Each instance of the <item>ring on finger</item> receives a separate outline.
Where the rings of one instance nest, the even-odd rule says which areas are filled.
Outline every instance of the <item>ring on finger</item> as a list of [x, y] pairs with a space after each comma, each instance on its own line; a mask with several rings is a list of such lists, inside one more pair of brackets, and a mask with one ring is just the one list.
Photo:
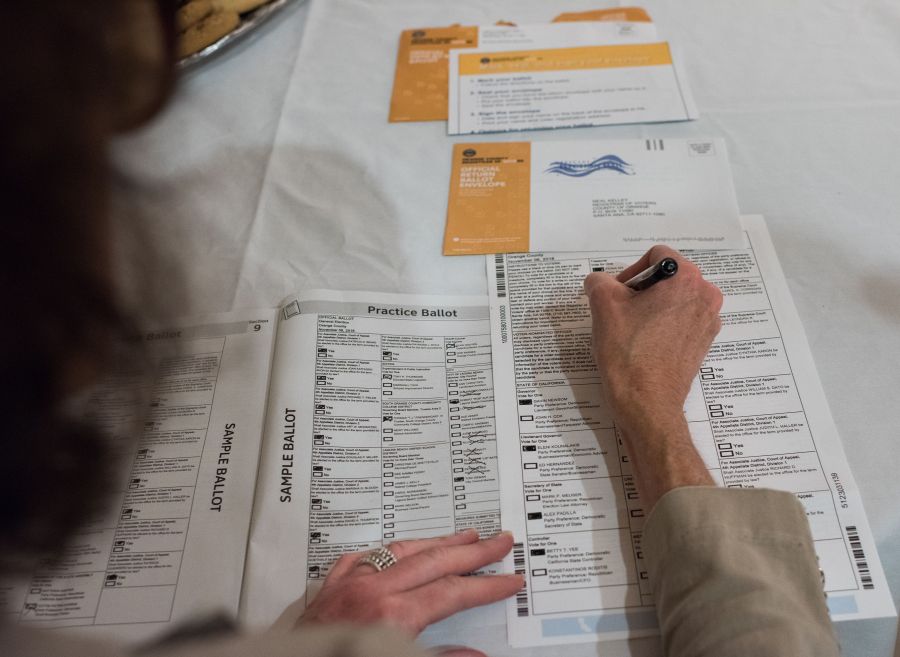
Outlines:
[[358, 565], [368, 565], [373, 567], [378, 573], [396, 564], [398, 559], [388, 547], [380, 547], [364, 556], [358, 561]]

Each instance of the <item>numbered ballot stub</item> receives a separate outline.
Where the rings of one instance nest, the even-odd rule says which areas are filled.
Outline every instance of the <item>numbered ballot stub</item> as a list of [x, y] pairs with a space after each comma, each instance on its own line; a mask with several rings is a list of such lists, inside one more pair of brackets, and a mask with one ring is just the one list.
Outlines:
[[472, 50], [450, 51], [448, 134], [468, 134], [650, 122], [684, 121], [698, 118], [698, 113], [683, 71], [668, 41], [650, 43], [621, 43], [567, 47], [550, 47], [500, 51], [484, 47]]
[[724, 140], [698, 138], [544, 142], [500, 142], [455, 144], [443, 254], [462, 255], [536, 251], [575, 251], [594, 244], [610, 250], [635, 250], [663, 242], [682, 249], [736, 247], [742, 244], [739, 213]]

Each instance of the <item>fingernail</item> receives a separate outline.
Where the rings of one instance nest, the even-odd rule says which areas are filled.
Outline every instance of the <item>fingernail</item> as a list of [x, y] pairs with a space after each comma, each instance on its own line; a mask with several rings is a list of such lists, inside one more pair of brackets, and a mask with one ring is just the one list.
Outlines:
[[497, 538], [506, 537], [513, 538], [513, 533], [508, 530], [504, 530], [500, 532], [494, 537]]
[[476, 534], [477, 536], [477, 529], [473, 528], [470, 528], [472, 527], [461, 530], [456, 533], [460, 535], [467, 534]]

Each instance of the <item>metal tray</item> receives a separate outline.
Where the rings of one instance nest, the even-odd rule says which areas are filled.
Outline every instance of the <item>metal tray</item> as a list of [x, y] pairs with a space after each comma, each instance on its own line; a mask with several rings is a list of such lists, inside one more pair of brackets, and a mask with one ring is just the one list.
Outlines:
[[241, 41], [278, 14], [289, 5], [301, 4], [307, 0], [272, 0], [272, 1], [242, 16], [241, 22], [237, 28], [220, 39], [202, 50], [179, 60], [177, 66], [179, 70], [184, 71], [192, 69], [222, 53]]

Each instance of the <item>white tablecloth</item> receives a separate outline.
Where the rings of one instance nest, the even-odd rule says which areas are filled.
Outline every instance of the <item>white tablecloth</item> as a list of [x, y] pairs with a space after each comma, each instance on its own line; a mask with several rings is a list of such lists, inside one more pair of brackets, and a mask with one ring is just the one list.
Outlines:
[[[412, 26], [491, 23], [502, 18], [524, 23], [549, 21], [556, 13], [603, 7], [603, 1], [494, 0], [314, 0], [313, 5], [295, 8], [248, 43], [185, 77], [173, 104], [156, 124], [117, 145], [116, 152], [134, 203], [126, 211], [135, 239], [121, 238], [121, 261], [138, 269], [152, 266], [160, 305], [177, 314], [275, 305], [291, 291], [314, 287], [409, 292], [478, 294], [487, 291], [482, 259], [440, 256], [452, 145], [443, 123], [391, 124], [386, 123], [399, 30]], [[702, 118], [690, 123], [625, 126], [490, 136], [485, 139], [573, 139], [647, 137], [720, 136], [728, 141], [740, 209], [745, 213], [765, 215], [807, 333], [831, 407], [865, 503], [896, 602], [900, 593], [900, 180], [900, 4], [893, 0], [683, 0], [643, 2], [665, 36], [679, 45]], [[857, 633], [844, 647], [850, 657], [892, 654], [884, 641]], [[567, 648], [572, 655], [626, 655], [623, 644]], [[504, 638], [495, 631], [469, 639], [496, 654], [507, 654]], [[653, 645], [632, 647], [634, 654], [655, 654]]]

